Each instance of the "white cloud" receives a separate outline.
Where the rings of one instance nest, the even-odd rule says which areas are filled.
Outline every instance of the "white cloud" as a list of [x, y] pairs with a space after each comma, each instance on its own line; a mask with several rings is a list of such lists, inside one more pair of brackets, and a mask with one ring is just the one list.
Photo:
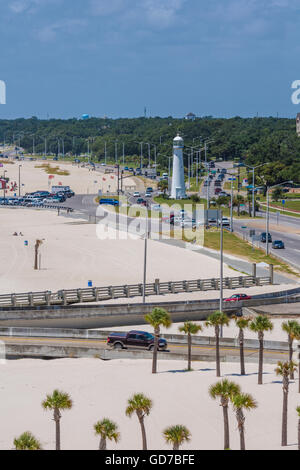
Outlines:
[[124, 0], [91, 0], [90, 5], [91, 10], [93, 14], [101, 16], [106, 16], [111, 15], [123, 9], [125, 2]]
[[153, 24], [164, 27], [164, 26], [168, 26], [174, 22], [177, 16], [177, 14], [182, 8], [186, 0], [144, 0], [144, 8], [148, 21]]
[[63, 32], [65, 34], [76, 34], [80, 30], [86, 27], [87, 23], [85, 19], [66, 19], [48, 25], [38, 31], [37, 34], [38, 38], [42, 41], [47, 42], [55, 40], [58, 34]]
[[46, 2], [48, 0], [14, 0], [10, 2], [9, 7], [12, 12], [18, 14], [28, 11]]
[[115, 16], [127, 23], [136, 22], [141, 25], [147, 23], [155, 26], [166, 27], [173, 23], [177, 16], [178, 11], [182, 8], [184, 4], [187, 0], [90, 0], [90, 10], [94, 15], [105, 16]]

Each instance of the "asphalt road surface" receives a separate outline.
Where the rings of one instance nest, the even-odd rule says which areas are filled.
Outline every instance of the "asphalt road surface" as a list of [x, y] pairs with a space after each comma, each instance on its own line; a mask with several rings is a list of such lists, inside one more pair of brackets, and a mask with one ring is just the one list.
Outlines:
[[[25, 338], [20, 337], [16, 338], [10, 337], [0, 337], [0, 340], [7, 344], [18, 345], [25, 345], [36, 346], [40, 345], [45, 346], [54, 346], [65, 347], [69, 346], [76, 347], [89, 347], [94, 348], [98, 346], [101, 349], [109, 349], [106, 344], [105, 340], [76, 339], [50, 338]], [[193, 345], [192, 353], [197, 356], [202, 355], [215, 357], [215, 346], [205, 346]], [[288, 359], [288, 352], [265, 349], [264, 353], [267, 360], [268, 356], [271, 361], [283, 361]], [[165, 351], [164, 354], [182, 354], [187, 355], [187, 344], [177, 344], [173, 343], [169, 344], [168, 351]], [[221, 355], [239, 358], [239, 348], [227, 347], [221, 347], [220, 349]], [[245, 349], [245, 357], [254, 361], [252, 362], [257, 362], [259, 353], [258, 349]]]

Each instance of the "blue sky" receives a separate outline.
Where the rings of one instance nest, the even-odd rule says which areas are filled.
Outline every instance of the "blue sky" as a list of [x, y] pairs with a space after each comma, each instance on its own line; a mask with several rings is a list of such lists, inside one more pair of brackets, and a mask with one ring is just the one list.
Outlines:
[[180, 117], [191, 111], [198, 115], [233, 116], [275, 115], [294, 116], [300, 109], [291, 102], [291, 85], [294, 80], [300, 80], [300, 0], [57, 0], [0, 0], [0, 80], [5, 80], [7, 87], [7, 105], [0, 105], [0, 118], [27, 117], [35, 115], [41, 118], [54, 117], [79, 117], [83, 112], [94, 116], [125, 117], [142, 116], [145, 105], [150, 116], [169, 116]]

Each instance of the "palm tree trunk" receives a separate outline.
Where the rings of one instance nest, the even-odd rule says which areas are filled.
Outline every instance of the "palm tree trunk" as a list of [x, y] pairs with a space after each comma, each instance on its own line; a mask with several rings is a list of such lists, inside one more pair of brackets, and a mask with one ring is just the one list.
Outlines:
[[238, 423], [238, 427], [240, 436], [240, 449], [241, 451], [245, 451], [246, 450], [245, 441], [245, 430], [244, 426], [245, 418], [242, 409], [238, 409], [236, 412], [237, 419]]
[[155, 329], [154, 336], [154, 342], [153, 357], [152, 368], [152, 372], [153, 374], [157, 373], [157, 364], [158, 346], [159, 334], [159, 330]]
[[[289, 335], [289, 361], [292, 362], [293, 356], [293, 340]], [[292, 366], [290, 373], [290, 379], [293, 380], [294, 380], [294, 371]]]
[[216, 376], [219, 377], [221, 376], [220, 365], [220, 354], [219, 337], [219, 329], [218, 325], [215, 329], [216, 343]]
[[139, 418], [140, 426], [141, 426], [142, 438], [142, 448], [143, 450], [147, 450], [147, 441], [145, 427], [144, 422], [144, 418], [142, 417], [143, 418]]
[[107, 443], [105, 438], [103, 437], [101, 437], [100, 441], [99, 450], [103, 450], [103, 451], [107, 450]]
[[229, 450], [230, 448], [229, 426], [228, 411], [228, 404], [226, 405], [222, 405], [223, 409], [224, 427], [224, 450]]
[[176, 451], [180, 450], [179, 449], [179, 443], [178, 442], [174, 442], [173, 446], [173, 450]]
[[60, 413], [58, 409], [55, 409], [54, 412], [54, 418], [56, 429], [56, 451], [60, 451], [61, 449], [61, 444], [60, 427]]
[[283, 401], [282, 420], [282, 446], [287, 446], [287, 424], [288, 404], [288, 392], [285, 388], [285, 386], [284, 385], [283, 397]]
[[192, 346], [192, 342], [191, 335], [189, 332], [188, 337], [188, 371], [192, 370], [191, 369], [191, 360]]
[[258, 385], [262, 385], [263, 383], [263, 352], [264, 348], [263, 333], [259, 333], [259, 364], [258, 381]]
[[240, 329], [239, 337], [240, 351], [240, 359], [241, 375], [244, 376], [245, 374], [245, 366], [244, 349], [244, 333], [242, 329]]

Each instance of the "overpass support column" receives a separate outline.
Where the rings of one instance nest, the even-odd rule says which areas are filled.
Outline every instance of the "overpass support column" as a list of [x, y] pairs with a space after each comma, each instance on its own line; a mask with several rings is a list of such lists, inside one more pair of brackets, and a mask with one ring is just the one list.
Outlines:
[[256, 263], [253, 263], [252, 266], [252, 275], [255, 279], [257, 276], [257, 267]]

